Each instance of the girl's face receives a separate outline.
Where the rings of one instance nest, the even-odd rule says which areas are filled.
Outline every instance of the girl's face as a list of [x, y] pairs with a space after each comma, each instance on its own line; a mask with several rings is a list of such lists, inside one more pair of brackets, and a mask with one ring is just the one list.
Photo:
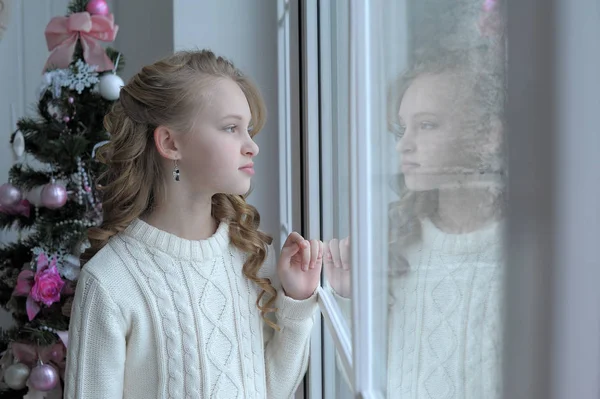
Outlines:
[[193, 129], [181, 135], [179, 143], [181, 156], [179, 163], [181, 174], [181, 181], [188, 184], [192, 192], [202, 193], [212, 195], [219, 193], [242, 195], [249, 191], [252, 177], [254, 173], [253, 158], [259, 153], [259, 148], [250, 135], [251, 112], [248, 102], [242, 90], [233, 80], [223, 78], [216, 81], [211, 87], [207, 95], [203, 95], [203, 105], [193, 118]]
[[425, 74], [416, 78], [408, 88], [403, 96], [398, 114], [400, 129], [397, 148], [401, 159], [401, 170], [404, 175], [407, 188], [413, 191], [424, 191], [436, 189], [456, 187], [478, 175], [484, 153], [489, 152], [489, 143], [485, 143], [483, 136], [473, 122], [475, 113], [467, 95], [473, 90], [466, 85], [460, 86], [461, 79], [457, 74], [447, 72], [436, 75]]

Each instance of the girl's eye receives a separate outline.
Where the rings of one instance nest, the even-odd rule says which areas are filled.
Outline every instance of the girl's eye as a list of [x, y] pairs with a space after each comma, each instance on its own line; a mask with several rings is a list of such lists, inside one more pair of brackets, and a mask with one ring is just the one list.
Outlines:
[[422, 129], [427, 130], [431, 130], [437, 128], [438, 126], [437, 124], [433, 122], [424, 121], [420, 123], [421, 130]]
[[234, 133], [237, 126], [236, 125], [232, 125], [230, 126], [226, 126], [224, 130], [229, 133]]

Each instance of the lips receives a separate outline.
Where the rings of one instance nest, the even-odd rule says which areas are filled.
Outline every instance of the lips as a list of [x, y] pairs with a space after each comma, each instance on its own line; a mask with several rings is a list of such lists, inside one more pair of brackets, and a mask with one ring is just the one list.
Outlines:
[[413, 170], [421, 166], [420, 164], [413, 162], [403, 162], [401, 166], [401, 167], [404, 172]]
[[239, 168], [239, 170], [249, 174], [252, 175], [255, 173], [254, 168], [254, 164], [253, 163], [249, 163]]

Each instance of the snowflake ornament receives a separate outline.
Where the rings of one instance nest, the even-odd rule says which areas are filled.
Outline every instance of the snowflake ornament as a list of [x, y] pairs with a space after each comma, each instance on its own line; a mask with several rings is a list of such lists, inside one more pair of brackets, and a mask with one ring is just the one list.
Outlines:
[[80, 270], [80, 260], [75, 256], [70, 254], [63, 257], [58, 265], [58, 269], [60, 274], [65, 278], [72, 281], [76, 281], [78, 278]]
[[85, 88], [91, 87], [99, 82], [97, 70], [98, 66], [85, 64], [80, 58], [76, 63], [74, 68], [72, 68], [63, 83], [63, 87], [68, 87], [72, 90], [76, 90], [78, 94], [81, 94]]
[[44, 94], [47, 90], [51, 90], [54, 100], [60, 97], [62, 93], [62, 89], [65, 85], [65, 81], [68, 76], [70, 71], [67, 69], [57, 69], [44, 73], [41, 85], [40, 85], [38, 93], [38, 97], [41, 99]]

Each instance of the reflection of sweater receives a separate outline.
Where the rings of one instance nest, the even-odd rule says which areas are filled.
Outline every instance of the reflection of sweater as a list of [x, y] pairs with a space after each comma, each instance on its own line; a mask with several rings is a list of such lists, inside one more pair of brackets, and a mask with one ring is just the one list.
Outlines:
[[78, 284], [70, 326], [71, 337], [68, 355], [65, 398], [171, 398], [175, 399], [192, 398], [290, 398], [300, 383], [307, 365], [310, 334], [317, 305], [315, 296], [303, 301], [296, 301], [283, 295], [275, 273], [275, 261], [271, 250], [259, 275], [269, 277], [279, 292], [275, 306], [279, 309], [276, 320], [282, 332], [275, 332], [264, 323], [255, 304], [260, 289], [243, 275], [241, 270], [245, 256], [230, 244], [227, 224], [222, 223], [215, 234], [207, 240], [189, 241], [161, 231], [137, 219], [122, 233], [113, 238], [83, 269]]
[[[428, 219], [422, 223], [423, 233], [421, 242], [407, 249], [405, 254], [411, 266], [407, 273], [391, 280], [392, 294], [389, 317], [388, 360], [388, 397], [408, 399], [500, 399], [501, 378], [502, 328], [501, 319], [503, 268], [501, 224], [496, 224], [478, 232], [454, 235], [442, 232]], [[348, 317], [349, 300], [336, 297]]]

